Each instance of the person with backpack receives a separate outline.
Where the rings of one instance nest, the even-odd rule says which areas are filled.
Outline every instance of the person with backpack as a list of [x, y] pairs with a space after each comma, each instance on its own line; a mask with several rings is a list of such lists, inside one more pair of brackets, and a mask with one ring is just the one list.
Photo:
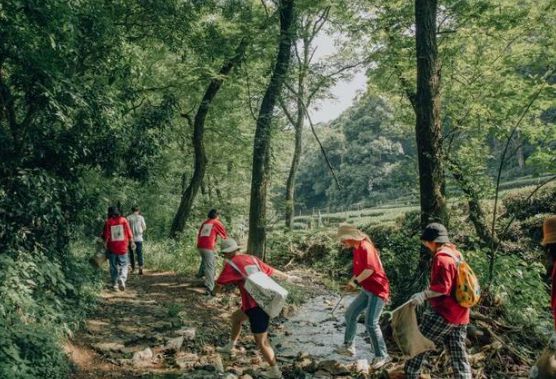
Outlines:
[[220, 215], [219, 211], [215, 209], [211, 209], [208, 213], [208, 219], [203, 222], [200, 227], [197, 236], [197, 246], [201, 259], [200, 267], [196, 276], [198, 278], [204, 277], [204, 284], [207, 290], [207, 295], [210, 296], [214, 288], [214, 280], [216, 272], [216, 261], [215, 252], [217, 237], [224, 239], [228, 238], [226, 229], [220, 220]]
[[129, 255], [131, 266], [131, 272], [135, 271], [135, 263], [134, 250], [137, 256], [138, 270], [138, 275], [143, 275], [144, 260], [143, 255], [143, 234], [147, 228], [144, 217], [141, 215], [140, 210], [138, 206], [132, 206], [132, 214], [126, 217], [132, 231], [133, 237], [133, 241], [135, 245], [135, 249], [132, 249], [130, 243], [129, 250]]
[[213, 294], [219, 292], [223, 286], [234, 285], [239, 288], [241, 297], [241, 308], [233, 313], [231, 317], [231, 337], [228, 344], [217, 349], [219, 352], [233, 355], [236, 351], [236, 345], [239, 338], [243, 322], [248, 320], [258, 348], [262, 354], [264, 359], [270, 366], [269, 378], [282, 378], [281, 370], [277, 364], [276, 357], [268, 338], [268, 330], [270, 317], [247, 291], [245, 287], [246, 277], [256, 272], [261, 272], [269, 276], [275, 277], [281, 280], [286, 280], [295, 282], [300, 280], [299, 278], [282, 272], [266, 264], [256, 257], [248, 254], [240, 253], [240, 248], [234, 239], [229, 238], [222, 241], [220, 252], [225, 258], [225, 264], [217, 280]]
[[346, 286], [346, 290], [353, 291], [358, 289], [359, 293], [355, 299], [348, 307], [345, 314], [346, 326], [344, 338], [344, 344], [336, 349], [336, 353], [352, 356], [356, 355], [354, 340], [356, 332], [357, 321], [361, 313], [365, 311], [365, 326], [373, 347], [373, 359], [371, 365], [372, 369], [378, 369], [390, 362], [391, 358], [388, 354], [387, 349], [379, 323], [380, 316], [385, 305], [389, 298], [389, 282], [381, 262], [379, 253], [367, 235], [350, 224], [341, 224], [336, 235], [344, 247], [353, 250], [353, 274]]
[[[414, 306], [421, 306], [425, 301], [429, 301], [432, 309], [425, 312], [420, 327], [422, 335], [437, 344], [444, 343], [448, 349], [454, 376], [460, 378], [471, 379], [472, 375], [465, 344], [470, 314], [469, 306], [478, 301], [478, 284], [476, 278], [468, 283], [472, 293], [468, 293], [458, 286], [458, 276], [462, 276], [464, 268], [473, 279], [474, 275], [468, 266], [464, 266], [462, 254], [458, 251], [455, 245], [450, 242], [447, 229], [441, 223], [431, 223], [425, 227], [421, 236], [421, 242], [432, 255], [430, 284], [427, 289], [413, 295], [410, 300]], [[422, 364], [431, 352], [427, 351], [413, 357], [405, 363], [404, 371], [407, 379], [415, 379], [419, 377]]]
[[115, 291], [119, 290], [125, 290], [128, 270], [128, 256], [127, 258], [128, 245], [131, 243], [134, 249], [133, 235], [126, 218], [122, 216], [117, 206], [110, 206], [108, 209], [108, 218], [105, 222], [103, 233], [103, 238], [105, 247], [108, 252], [108, 257], [110, 265], [110, 273], [112, 282], [112, 286]]

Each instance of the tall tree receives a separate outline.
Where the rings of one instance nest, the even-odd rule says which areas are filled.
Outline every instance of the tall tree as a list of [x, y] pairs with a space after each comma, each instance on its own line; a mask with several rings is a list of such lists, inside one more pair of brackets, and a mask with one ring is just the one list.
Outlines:
[[239, 64], [243, 58], [249, 41], [244, 37], [239, 44], [233, 56], [225, 61], [220, 70], [217, 76], [211, 79], [196, 113], [193, 124], [193, 132], [192, 139], [194, 150], [194, 170], [192, 178], [188, 186], [183, 193], [181, 199], [180, 204], [173, 221], [170, 232], [170, 237], [175, 238], [184, 230], [185, 224], [191, 212], [194, 200], [202, 184], [206, 169], [208, 159], [205, 151], [203, 138], [205, 127], [205, 121], [212, 102], [220, 89], [225, 78], [229, 75], [233, 68]]
[[448, 219], [446, 204], [443, 192], [444, 184], [444, 178], [441, 153], [442, 149], [442, 133], [440, 119], [440, 67], [438, 63], [438, 55], [436, 33], [437, 0], [415, 0], [415, 7], [416, 45], [417, 67], [417, 89], [414, 100], [416, 119], [415, 127], [418, 153], [418, 161], [420, 180], [421, 223], [423, 227], [431, 221], [435, 220], [447, 223]]
[[278, 50], [271, 78], [264, 95], [257, 120], [254, 141], [249, 223], [248, 251], [264, 258], [266, 241], [266, 208], [268, 177], [269, 170], [272, 116], [276, 101], [279, 95], [289, 67], [291, 55], [291, 49], [293, 38], [293, 28], [295, 17], [294, 0], [282, 0], [279, 4], [280, 32]]

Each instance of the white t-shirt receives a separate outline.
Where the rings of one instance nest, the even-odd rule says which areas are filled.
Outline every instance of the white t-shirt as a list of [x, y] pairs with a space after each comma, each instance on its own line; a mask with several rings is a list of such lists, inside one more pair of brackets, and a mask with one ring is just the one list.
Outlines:
[[127, 217], [127, 219], [133, 234], [133, 240], [136, 242], [143, 242], [143, 233], [146, 229], [146, 224], [143, 216], [138, 214], [133, 213]]

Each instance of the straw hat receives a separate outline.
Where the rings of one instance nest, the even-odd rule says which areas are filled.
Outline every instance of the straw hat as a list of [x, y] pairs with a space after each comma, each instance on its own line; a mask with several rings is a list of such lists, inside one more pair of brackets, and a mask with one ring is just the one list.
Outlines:
[[231, 253], [236, 251], [240, 249], [240, 248], [237, 242], [232, 238], [227, 238], [227, 239], [221, 241], [221, 247], [220, 251], [223, 253]]
[[556, 243], [556, 216], [550, 216], [544, 220], [543, 227], [543, 239], [541, 243], [544, 246], [551, 244]]
[[370, 240], [368, 236], [352, 225], [343, 223], [345, 224], [340, 224], [337, 233], [337, 237], [340, 241], [349, 240], [361, 241], [364, 240]]

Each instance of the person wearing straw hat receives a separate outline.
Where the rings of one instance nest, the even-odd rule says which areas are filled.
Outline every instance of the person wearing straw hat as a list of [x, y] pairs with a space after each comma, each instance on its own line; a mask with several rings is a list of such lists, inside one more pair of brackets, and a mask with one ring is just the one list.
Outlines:
[[556, 331], [556, 266], [554, 263], [556, 260], [556, 215], [545, 218], [543, 225], [543, 239], [541, 244], [545, 249], [547, 260], [548, 272], [550, 273], [552, 285], [551, 288], [551, 308], [553, 316], [555, 329]]
[[216, 281], [213, 295], [220, 291], [223, 285], [234, 285], [239, 288], [241, 297], [241, 308], [233, 313], [231, 317], [232, 327], [230, 342], [226, 345], [216, 349], [220, 352], [232, 355], [236, 352], [236, 345], [239, 338], [243, 322], [249, 320], [251, 332], [253, 333], [257, 346], [262, 354], [264, 359], [270, 366], [270, 371], [266, 376], [270, 378], [283, 378], [276, 360], [275, 354], [268, 339], [268, 330], [270, 318], [245, 289], [245, 276], [253, 270], [259, 270], [270, 276], [283, 280], [298, 282], [300, 278], [282, 272], [268, 265], [253, 255], [240, 253], [240, 247], [232, 237], [222, 241], [220, 252], [226, 259], [223, 269]]
[[352, 356], [356, 355], [354, 340], [356, 332], [357, 318], [365, 310], [365, 325], [373, 347], [373, 358], [371, 366], [374, 370], [380, 368], [391, 361], [379, 324], [380, 315], [389, 297], [389, 282], [381, 262], [379, 253], [367, 235], [350, 224], [341, 224], [337, 233], [337, 237], [345, 248], [353, 249], [353, 274], [345, 289], [351, 291], [359, 289], [359, 293], [353, 302], [349, 305], [345, 315], [346, 327], [344, 338], [344, 344], [336, 349], [336, 353]]

